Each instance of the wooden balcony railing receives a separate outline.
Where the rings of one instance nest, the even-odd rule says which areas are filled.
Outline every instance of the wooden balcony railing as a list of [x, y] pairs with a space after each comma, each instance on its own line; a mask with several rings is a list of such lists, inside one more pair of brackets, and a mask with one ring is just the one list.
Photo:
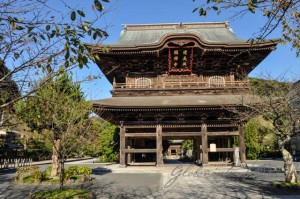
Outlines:
[[113, 86], [113, 90], [124, 89], [130, 89], [128, 90], [135, 89], [169, 89], [188, 88], [192, 89], [217, 88], [245, 88], [249, 87], [249, 81], [225, 81], [222, 83], [215, 84], [211, 84], [207, 82], [180, 82], [176, 81], [172, 82], [167, 81], [169, 82], [165, 82], [157, 84], [140, 85], [133, 83], [114, 83]]

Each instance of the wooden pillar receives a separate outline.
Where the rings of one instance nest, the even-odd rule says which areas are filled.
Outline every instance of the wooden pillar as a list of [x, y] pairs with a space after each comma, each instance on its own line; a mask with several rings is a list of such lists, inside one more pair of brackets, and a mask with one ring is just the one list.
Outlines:
[[198, 136], [196, 139], [196, 159], [199, 164], [200, 158], [200, 153], [201, 155], [200, 146], [200, 139]]
[[162, 150], [163, 152], [162, 139], [162, 127], [161, 125], [157, 125], [156, 128], [156, 146], [157, 150], [156, 155], [156, 166], [163, 166], [163, 157]]
[[125, 130], [126, 130], [123, 124], [124, 123], [121, 123], [120, 130], [120, 167], [126, 167], [126, 163], [125, 150]]
[[[127, 155], [127, 164], [131, 163], [132, 161], [132, 155], [133, 154], [129, 153]], [[127, 139], [126, 142], [127, 142], [126, 147], [127, 145], [127, 149], [131, 149], [132, 147], [131, 142], [132, 144], [131, 140], [132, 141], [131, 139]]]
[[203, 164], [208, 164], [208, 151], [207, 146], [208, 148], [207, 132], [207, 126], [208, 125], [204, 124], [201, 126], [202, 140], [202, 160]]
[[242, 124], [240, 124], [239, 127], [239, 139], [240, 155], [240, 159], [241, 163], [245, 163], [246, 161], [246, 149], [245, 144], [244, 133], [244, 129]]

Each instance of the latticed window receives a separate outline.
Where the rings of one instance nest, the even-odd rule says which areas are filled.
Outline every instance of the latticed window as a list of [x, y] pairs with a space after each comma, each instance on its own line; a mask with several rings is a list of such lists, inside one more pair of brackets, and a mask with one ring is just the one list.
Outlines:
[[136, 81], [136, 87], [139, 88], [149, 88], [151, 85], [151, 79], [143, 77], [142, 78], [138, 78]]
[[212, 76], [214, 77], [210, 77], [209, 80], [209, 86], [216, 86], [218, 87], [225, 86], [225, 79], [223, 77], [219, 76]]

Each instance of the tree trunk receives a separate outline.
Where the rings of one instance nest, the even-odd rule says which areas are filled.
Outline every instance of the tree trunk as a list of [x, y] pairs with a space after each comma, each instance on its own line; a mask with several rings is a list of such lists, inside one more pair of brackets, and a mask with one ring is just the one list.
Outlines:
[[53, 143], [52, 161], [52, 167], [51, 174], [51, 178], [53, 178], [57, 176], [59, 165], [58, 153], [60, 145], [60, 140], [58, 139], [56, 140], [54, 140]]
[[64, 166], [64, 158], [61, 158], [60, 163], [60, 169], [61, 167], [60, 171], [61, 169], [60, 182], [60, 190], [62, 191], [64, 188], [64, 181], [65, 177]]
[[291, 155], [286, 149], [282, 148], [281, 147], [281, 152], [283, 156], [284, 164], [284, 170], [285, 178], [285, 182], [297, 182], [297, 174], [296, 169], [293, 163], [293, 159]]

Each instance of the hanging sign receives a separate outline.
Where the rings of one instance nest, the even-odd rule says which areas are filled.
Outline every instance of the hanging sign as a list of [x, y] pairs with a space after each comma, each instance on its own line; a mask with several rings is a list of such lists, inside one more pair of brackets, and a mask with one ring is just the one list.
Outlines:
[[177, 47], [170, 47], [169, 50], [169, 73], [172, 72], [192, 72], [193, 50], [193, 48], [191, 47], [181, 47], [183, 48]]

